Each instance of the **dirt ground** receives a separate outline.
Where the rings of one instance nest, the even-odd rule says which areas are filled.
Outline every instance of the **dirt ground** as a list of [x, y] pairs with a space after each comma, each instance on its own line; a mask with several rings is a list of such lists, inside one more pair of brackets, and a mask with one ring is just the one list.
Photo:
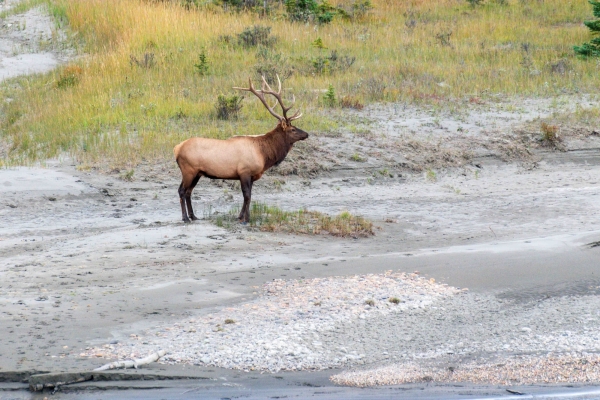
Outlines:
[[[433, 304], [414, 314], [367, 318], [367, 324], [357, 315], [341, 321], [311, 349], [347, 347], [364, 357], [324, 358], [322, 368], [336, 368], [329, 375], [351, 369], [368, 370], [407, 361], [429, 368], [518, 356], [600, 352], [600, 315], [594, 306], [600, 292], [600, 126], [569, 118], [575, 110], [599, 105], [596, 96], [562, 96], [551, 99], [500, 99], [489, 104], [468, 101], [450, 112], [401, 104], [379, 105], [360, 111], [340, 111], [340, 116], [355, 123], [338, 132], [318, 132], [291, 153], [287, 161], [254, 185], [253, 199], [289, 210], [304, 208], [332, 214], [345, 210], [370, 218], [376, 224], [376, 236], [362, 239], [264, 233], [240, 225], [232, 229], [217, 228], [208, 218], [210, 213], [225, 212], [242, 201], [237, 184], [202, 179], [194, 193], [195, 214], [206, 217], [191, 224], [182, 224], [177, 192], [179, 172], [174, 161], [137, 166], [132, 180], [125, 180], [124, 171], [81, 170], [67, 158], [51, 160], [43, 167], [0, 170], [0, 372], [89, 370], [107, 362], [120, 346], [135, 346], [147, 335], [230, 309], [240, 310], [260, 297], [264, 286], [275, 279], [294, 280], [419, 271], [419, 276], [469, 291], [464, 301]], [[559, 126], [560, 142], [541, 140], [541, 121]], [[223, 365], [211, 363], [185, 364], [188, 370], [206, 372], [206, 366]], [[534, 308], [553, 310], [553, 326], [543, 312], [531, 313]], [[10, 58], [1, 53], [2, 71], [12, 68]], [[490, 323], [494, 331], [465, 328]], [[541, 334], [523, 339], [533, 329]], [[600, 382], [595, 374], [587, 384]], [[475, 343], [464, 351], [464, 343]], [[13, 73], [1, 72], [4, 79]]]

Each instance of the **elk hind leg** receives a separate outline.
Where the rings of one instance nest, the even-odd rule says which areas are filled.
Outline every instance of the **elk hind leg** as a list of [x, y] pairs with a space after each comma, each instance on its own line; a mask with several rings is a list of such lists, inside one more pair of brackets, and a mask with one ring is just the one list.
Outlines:
[[178, 191], [180, 199], [180, 202], [182, 214], [182, 220], [187, 223], [191, 222], [190, 221], [187, 214], [186, 207], [186, 203], [185, 194], [186, 190], [184, 184], [184, 180], [182, 180], [182, 182], [179, 187]]
[[192, 181], [189, 187], [189, 188], [186, 189], [185, 194], [185, 200], [187, 205], [187, 209], [189, 217], [192, 220], [196, 220], [198, 219], [194, 214], [192, 206], [191, 197], [192, 192], [194, 188], [198, 182], [201, 176], [199, 173]]

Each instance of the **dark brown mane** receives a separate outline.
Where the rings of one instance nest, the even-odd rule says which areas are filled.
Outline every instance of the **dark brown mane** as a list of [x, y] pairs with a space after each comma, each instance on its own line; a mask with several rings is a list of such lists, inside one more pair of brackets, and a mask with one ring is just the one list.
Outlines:
[[291, 148], [291, 146], [288, 141], [286, 133], [279, 124], [274, 130], [264, 135], [257, 138], [260, 149], [265, 158], [265, 170], [275, 165], [279, 165], [285, 158]]

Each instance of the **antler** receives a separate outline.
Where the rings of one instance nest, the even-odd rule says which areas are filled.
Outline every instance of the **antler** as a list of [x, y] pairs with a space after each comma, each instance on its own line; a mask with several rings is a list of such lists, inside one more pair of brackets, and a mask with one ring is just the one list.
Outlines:
[[[287, 111], [289, 111], [295, 102], [295, 96], [293, 96], [291, 105], [287, 107], [284, 105], [281, 96], [282, 85], [279, 77], [277, 74], [278, 88], [277, 93], [272, 89], [266, 81], [265, 77], [262, 75], [262, 89], [257, 91], [252, 84], [251, 78], [249, 78], [249, 88], [234, 87], [234, 89], [249, 91], [256, 95], [261, 101], [271, 114], [284, 123], [288, 123], [303, 116], [298, 110], [292, 117], [287, 117]], [[275, 97], [282, 109], [283, 113], [283, 117], [274, 112], [273, 108], [276, 104], [271, 108], [267, 103], [264, 94], [269, 94]]]

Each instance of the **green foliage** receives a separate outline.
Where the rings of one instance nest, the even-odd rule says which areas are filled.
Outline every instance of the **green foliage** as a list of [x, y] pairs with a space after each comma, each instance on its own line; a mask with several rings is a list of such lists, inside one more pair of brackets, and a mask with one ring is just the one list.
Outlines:
[[294, 70], [288, 59], [283, 54], [266, 47], [260, 46], [256, 54], [257, 62], [254, 67], [256, 73], [260, 76], [264, 76], [267, 81], [272, 82], [276, 82], [278, 74], [282, 82], [289, 78], [293, 74]]
[[[590, 42], [582, 44], [581, 46], [574, 46], [574, 51], [578, 54], [585, 57], [600, 57], [600, 36], [592, 39]], [[593, 15], [599, 19], [589, 21], [585, 21], [584, 23], [590, 30], [593, 35], [600, 35], [600, 1], [589, 0], [589, 2], [593, 7]]]
[[319, 36], [316, 40], [311, 43], [311, 47], [312, 46], [319, 49], [325, 49], [327, 48], [324, 44], [321, 38]]
[[217, 118], [222, 120], [237, 119], [242, 106], [241, 101], [242, 103], [243, 98], [242, 96], [236, 95], [227, 96], [222, 94], [220, 94], [217, 99], [215, 107], [217, 115]]
[[271, 31], [271, 27], [256, 25], [244, 29], [244, 31], [237, 35], [238, 43], [239, 44], [244, 47], [255, 47], [259, 45], [266, 46], [266, 47], [271, 46], [276, 42], [276, 38], [271, 36], [270, 35]]
[[304, 22], [314, 21], [324, 25], [332, 21], [338, 10], [326, 0], [322, 0], [319, 4], [316, 0], [286, 0], [285, 5], [286, 11], [289, 19], [293, 21]]
[[207, 75], [209, 71], [209, 65], [207, 56], [204, 49], [203, 49], [201, 53], [199, 55], [199, 59], [198, 63], [194, 65], [194, 66], [199, 74], [203, 76]]
[[467, 0], [467, 1], [470, 5], [474, 7], [475, 6], [480, 5], [482, 4], [484, 0]]
[[335, 107], [337, 103], [336, 95], [335, 92], [334, 88], [332, 84], [329, 84], [329, 86], [324, 96], [324, 102], [327, 106], [331, 107]]

